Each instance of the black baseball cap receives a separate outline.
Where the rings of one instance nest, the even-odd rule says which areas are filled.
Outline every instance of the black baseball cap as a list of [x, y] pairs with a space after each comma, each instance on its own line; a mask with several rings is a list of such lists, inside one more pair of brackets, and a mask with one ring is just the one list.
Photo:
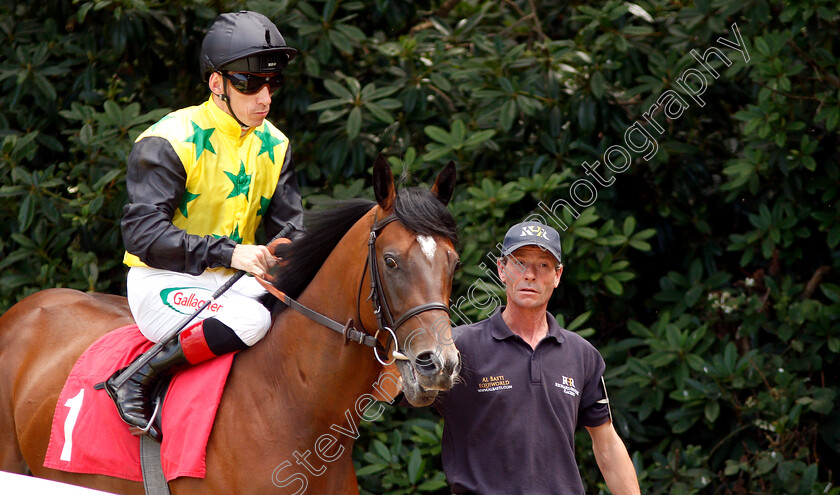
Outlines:
[[527, 221], [514, 225], [509, 229], [504, 238], [501, 255], [508, 256], [517, 249], [524, 246], [534, 245], [550, 252], [556, 259], [558, 263], [561, 263], [561, 245], [558, 232], [554, 228], [535, 221]]

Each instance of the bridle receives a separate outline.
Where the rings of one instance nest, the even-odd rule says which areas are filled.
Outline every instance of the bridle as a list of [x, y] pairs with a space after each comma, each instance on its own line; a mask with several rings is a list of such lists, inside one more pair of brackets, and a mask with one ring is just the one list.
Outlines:
[[[301, 304], [285, 294], [260, 277], [255, 277], [268, 291], [292, 309], [317, 322], [343, 335], [347, 346], [351, 341], [373, 348], [376, 360], [385, 367], [399, 360], [409, 360], [409, 357], [399, 350], [399, 344], [395, 332], [400, 326], [413, 317], [430, 310], [443, 310], [449, 316], [449, 308], [445, 303], [437, 302], [421, 304], [408, 310], [395, 320], [386, 299], [377, 262], [375, 244], [378, 236], [386, 226], [398, 218], [392, 214], [379, 221], [374, 215], [374, 221], [371, 227], [368, 245], [368, 254], [359, 284], [356, 312], [356, 317], [362, 330], [356, 329], [354, 319], [350, 317], [344, 325], [317, 312]], [[374, 314], [377, 320], [377, 331], [372, 335], [362, 326], [360, 313], [362, 288], [365, 270], [370, 269], [370, 293], [366, 299], [372, 302]], [[391, 345], [392, 341], [394, 345], [391, 361], [385, 361], [380, 356], [380, 349], [387, 355], [387, 350]], [[389, 335], [384, 347], [378, 339], [380, 333]]]
[[[396, 215], [392, 214], [379, 221], [374, 216], [374, 222], [371, 229], [368, 245], [368, 256], [366, 264], [370, 266], [370, 284], [371, 292], [367, 299], [372, 301], [375, 315], [377, 319], [377, 331], [374, 338], [381, 332], [387, 332], [394, 343], [393, 359], [388, 364], [379, 357], [378, 349], [374, 346], [374, 353], [377, 361], [386, 366], [398, 359], [409, 360], [407, 356], [399, 351], [399, 347], [395, 332], [401, 325], [414, 316], [430, 310], [444, 310], [449, 317], [449, 307], [443, 303], [435, 302], [418, 305], [408, 310], [395, 321], [385, 297], [376, 258], [375, 243], [377, 237], [384, 227], [397, 219]], [[357, 303], [357, 314], [361, 305]], [[390, 347], [390, 341], [385, 347]]]

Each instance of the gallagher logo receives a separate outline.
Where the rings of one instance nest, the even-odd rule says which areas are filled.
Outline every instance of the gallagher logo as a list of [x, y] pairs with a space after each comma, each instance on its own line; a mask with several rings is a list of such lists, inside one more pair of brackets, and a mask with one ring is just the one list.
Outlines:
[[[163, 303], [175, 311], [187, 315], [191, 315], [209, 299], [212, 295], [213, 291], [198, 287], [185, 287], [181, 288], [172, 288], [161, 291], [160, 296]], [[217, 302], [212, 302], [205, 310], [212, 313], [216, 313], [224, 306]]]

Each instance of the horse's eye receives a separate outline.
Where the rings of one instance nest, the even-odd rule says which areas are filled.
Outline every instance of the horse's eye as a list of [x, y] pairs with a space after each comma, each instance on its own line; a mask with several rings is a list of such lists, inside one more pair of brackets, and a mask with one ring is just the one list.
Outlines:
[[398, 267], [398, 265], [396, 261], [392, 256], [388, 255], [389, 256], [385, 256], [385, 265], [389, 268], [393, 269]]

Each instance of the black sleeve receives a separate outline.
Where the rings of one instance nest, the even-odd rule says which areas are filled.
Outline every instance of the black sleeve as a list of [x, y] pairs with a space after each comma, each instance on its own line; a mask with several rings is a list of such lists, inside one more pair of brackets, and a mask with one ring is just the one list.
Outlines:
[[591, 370], [587, 378], [581, 393], [580, 404], [580, 409], [578, 415], [578, 424], [583, 426], [594, 427], [602, 425], [611, 419], [611, 412], [605, 384], [603, 377], [605, 370], [605, 363], [602, 357], [598, 351], [593, 348], [591, 350], [592, 357], [591, 361], [593, 364], [586, 367]]
[[285, 158], [275, 191], [267, 212], [263, 218], [267, 239], [271, 239], [288, 223], [295, 225], [297, 236], [303, 231], [303, 212], [300, 193], [293, 159], [291, 145], [286, 152]]
[[209, 268], [223, 266], [228, 268], [236, 243], [227, 237], [199, 236], [190, 234], [172, 224], [172, 219], [185, 191], [186, 183], [186, 172], [175, 151], [166, 139], [159, 137], [147, 137], [135, 144], [128, 158], [127, 183], [129, 202], [124, 208], [121, 224], [122, 234], [126, 250], [151, 267], [197, 275]]

